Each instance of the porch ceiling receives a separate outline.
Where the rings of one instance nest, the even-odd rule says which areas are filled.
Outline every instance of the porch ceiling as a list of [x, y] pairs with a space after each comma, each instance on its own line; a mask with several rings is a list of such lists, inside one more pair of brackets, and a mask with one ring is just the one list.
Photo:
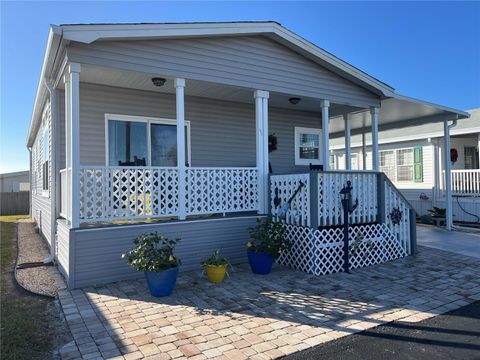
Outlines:
[[[452, 109], [410, 98], [399, 95], [394, 97], [382, 100], [379, 119], [379, 130], [394, 129], [429, 123], [439, 122], [445, 119], [454, 119], [457, 112]], [[163, 93], [174, 94], [173, 80], [160, 74], [152, 74], [83, 64], [80, 78], [83, 82], [148, 91]], [[243, 88], [187, 79], [187, 85], [184, 93], [189, 96], [205, 97], [209, 98], [250, 104], [254, 107], [253, 89]], [[342, 117], [344, 113], [352, 113], [351, 129], [353, 134], [370, 131], [371, 121], [369, 110], [360, 108], [332, 103], [330, 109], [331, 122], [329, 130], [332, 138], [344, 136], [344, 122]], [[321, 121], [320, 99], [303, 97], [298, 105], [292, 105], [288, 99], [297, 95], [270, 92], [269, 106], [279, 108], [319, 113], [319, 125]], [[151, 77], [166, 77], [167, 81], [163, 87], [156, 87], [152, 84]], [[466, 119], [468, 114], [459, 116]]]

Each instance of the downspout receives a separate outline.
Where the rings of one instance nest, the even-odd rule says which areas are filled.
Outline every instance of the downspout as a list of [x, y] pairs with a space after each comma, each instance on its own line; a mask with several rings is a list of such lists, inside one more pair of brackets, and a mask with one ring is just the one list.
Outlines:
[[45, 79], [44, 82], [50, 96], [50, 109], [51, 117], [50, 121], [51, 133], [50, 145], [51, 149], [50, 164], [50, 172], [49, 176], [50, 182], [50, 220], [51, 226], [50, 237], [51, 239], [50, 254], [47, 258], [43, 260], [43, 263], [49, 263], [55, 261], [56, 247], [56, 230], [57, 208], [56, 204], [57, 192], [56, 194], [57, 182], [56, 175], [58, 171], [57, 166], [56, 142], [57, 138], [56, 133], [57, 111], [57, 105], [56, 92], [51, 82]]
[[33, 189], [32, 184], [33, 184], [32, 167], [32, 152], [31, 147], [28, 147], [29, 157], [29, 179], [30, 183], [29, 198], [29, 214], [33, 219], [32, 204], [32, 193]]
[[444, 154], [445, 178], [446, 200], [446, 229], [450, 231], [452, 230], [453, 223], [452, 208], [452, 201], [451, 178], [451, 160], [450, 156], [451, 148], [450, 134], [450, 130], [457, 125], [458, 116], [453, 120], [452, 124], [448, 125], [448, 120], [444, 120], [444, 147], [445, 149]]

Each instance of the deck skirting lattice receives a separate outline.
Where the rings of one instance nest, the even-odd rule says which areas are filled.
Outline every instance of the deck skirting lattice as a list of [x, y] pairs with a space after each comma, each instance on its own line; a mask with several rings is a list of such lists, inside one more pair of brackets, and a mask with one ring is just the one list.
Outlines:
[[[277, 263], [315, 275], [323, 275], [343, 271], [343, 230], [340, 228], [316, 230], [312, 228], [286, 224], [286, 235], [293, 243], [292, 249], [281, 254], [277, 260]], [[385, 224], [369, 224], [350, 227], [350, 268], [353, 269], [377, 264], [407, 256], [407, 251], [401, 245], [397, 238]]]

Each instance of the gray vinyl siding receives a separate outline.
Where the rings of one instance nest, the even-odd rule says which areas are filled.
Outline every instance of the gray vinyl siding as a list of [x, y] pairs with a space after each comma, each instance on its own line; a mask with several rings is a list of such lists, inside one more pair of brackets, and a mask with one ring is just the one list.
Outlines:
[[157, 231], [168, 237], [182, 239], [174, 253], [182, 260], [181, 271], [201, 269], [201, 260], [219, 248], [232, 264], [247, 262], [246, 251], [246, 244], [249, 239], [248, 228], [254, 225], [257, 217], [241, 217], [235, 218], [208, 220], [201, 220], [149, 225], [122, 226], [99, 229], [78, 229], [73, 231], [75, 240], [73, 244], [75, 257], [74, 274], [74, 279], [70, 287], [74, 288], [111, 282], [143, 276], [144, 274], [134, 271], [120, 255], [132, 248], [132, 240], [140, 234], [153, 232]]
[[[42, 122], [38, 129], [33, 143], [32, 150], [32, 167], [30, 170], [32, 173], [31, 191], [32, 213], [32, 217], [36, 223], [40, 232], [47, 241], [48, 245], [51, 246], [52, 240], [52, 230], [51, 217], [52, 210], [51, 206], [50, 191], [52, 187], [52, 179], [49, 174], [49, 190], [44, 193], [43, 188], [43, 172], [44, 146], [43, 141], [44, 131], [48, 131], [48, 139], [49, 145], [47, 151], [47, 158], [49, 162], [49, 167], [48, 171], [50, 175], [52, 163], [51, 144], [52, 144], [51, 121], [51, 117], [47, 116], [45, 121], [43, 121], [43, 110], [42, 113]], [[43, 109], [47, 108], [50, 104], [46, 102]]]
[[174, 77], [181, 77], [249, 88], [266, 90], [295, 95], [329, 99], [333, 102], [363, 106], [378, 105], [379, 98], [367, 90], [345, 79], [294, 51], [264, 36], [239, 36], [232, 37], [122, 41], [104, 41], [87, 44], [73, 42], [68, 46], [67, 55], [70, 61], [144, 72]]
[[65, 220], [57, 220], [57, 246], [56, 250], [57, 252], [57, 256], [58, 266], [61, 272], [65, 277], [68, 280], [70, 273], [69, 263], [70, 257], [70, 230], [66, 224]]
[[[195, 97], [186, 97], [185, 104], [186, 119], [190, 121], [191, 131], [191, 165], [199, 167], [204, 166], [232, 167], [255, 166], [255, 112], [254, 105]], [[115, 114], [175, 119], [175, 96], [168, 94], [82, 83], [80, 90], [80, 129], [81, 165], [105, 165], [105, 113]], [[321, 114], [283, 109], [269, 108], [269, 134], [275, 133], [278, 139], [278, 150], [270, 154], [273, 171], [277, 173], [300, 171], [305, 167], [295, 166], [294, 151], [294, 126], [317, 128], [321, 128]], [[60, 132], [64, 134], [64, 121], [63, 106], [60, 106]], [[64, 168], [65, 146], [61, 140], [61, 163]]]

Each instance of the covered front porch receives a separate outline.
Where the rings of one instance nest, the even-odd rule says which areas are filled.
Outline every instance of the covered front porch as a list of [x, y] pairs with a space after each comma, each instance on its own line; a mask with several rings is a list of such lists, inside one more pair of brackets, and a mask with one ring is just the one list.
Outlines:
[[[254, 214], [266, 215], [272, 213], [269, 176], [275, 174], [308, 172], [311, 166], [326, 172], [329, 168], [329, 141], [331, 132], [343, 131], [347, 134], [358, 128], [378, 133], [379, 102], [371, 101], [352, 104], [338, 99], [334, 100], [231, 86], [190, 79], [163, 77], [136, 71], [128, 71], [76, 63], [65, 65], [64, 91], [58, 91], [59, 115], [59, 202], [59, 216], [65, 219], [70, 228], [105, 226], [111, 224], [182, 220], [229, 215]], [[353, 112], [369, 113], [371, 121], [367, 127], [349, 120]], [[364, 189], [371, 193], [376, 190], [367, 182]], [[162, 82], [162, 86], [156, 86], [153, 79]], [[185, 132], [178, 132], [176, 128], [184, 128]]]

